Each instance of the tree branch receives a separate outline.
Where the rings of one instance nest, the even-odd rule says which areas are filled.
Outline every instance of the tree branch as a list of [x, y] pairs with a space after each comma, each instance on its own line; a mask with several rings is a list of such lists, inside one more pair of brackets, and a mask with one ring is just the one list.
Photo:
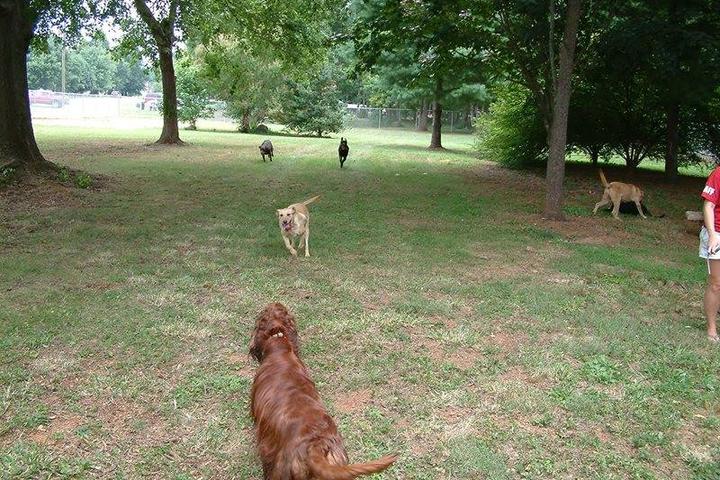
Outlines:
[[158, 47], [168, 46], [164, 44], [169, 40], [166, 36], [161, 23], [156, 19], [144, 0], [134, 0], [134, 4], [139, 15], [148, 27], [152, 35], [158, 44]]
[[529, 88], [535, 97], [537, 103], [542, 115], [545, 128], [548, 133], [549, 131], [552, 119], [551, 102], [551, 97], [549, 97], [547, 92], [544, 92], [537, 78], [537, 74], [533, 74], [528, 67], [528, 59], [524, 58], [523, 51], [514, 33], [510, 22], [501, 8], [498, 13], [509, 43], [511, 48], [514, 52], [515, 62], [520, 70], [528, 88]]

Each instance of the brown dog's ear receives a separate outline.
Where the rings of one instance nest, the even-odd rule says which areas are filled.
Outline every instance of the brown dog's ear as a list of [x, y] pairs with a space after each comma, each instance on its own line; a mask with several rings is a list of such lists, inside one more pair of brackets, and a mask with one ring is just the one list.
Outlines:
[[262, 350], [259, 346], [257, 342], [256, 343], [253, 338], [250, 344], [249, 351], [249, 353], [256, 361], [261, 362], [262, 360]]
[[258, 324], [252, 333], [249, 346], [249, 353], [257, 362], [262, 362], [263, 353], [264, 345], [268, 338], [268, 335], [266, 330], [263, 326]]

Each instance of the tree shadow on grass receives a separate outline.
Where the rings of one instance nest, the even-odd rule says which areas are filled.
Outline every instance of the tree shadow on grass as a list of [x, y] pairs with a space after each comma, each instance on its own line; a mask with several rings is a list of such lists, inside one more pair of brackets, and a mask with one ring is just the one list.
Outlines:
[[374, 146], [383, 148], [388, 150], [408, 152], [419, 153], [438, 153], [454, 155], [460, 155], [470, 157], [476, 157], [475, 153], [470, 149], [466, 150], [448, 148], [434, 149], [424, 146], [401, 144], [377, 144]]

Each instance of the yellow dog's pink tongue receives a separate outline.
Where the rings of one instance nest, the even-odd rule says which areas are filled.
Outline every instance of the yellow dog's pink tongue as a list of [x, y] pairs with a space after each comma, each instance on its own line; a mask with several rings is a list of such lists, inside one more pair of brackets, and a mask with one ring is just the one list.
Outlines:
[[288, 231], [291, 230], [292, 226], [291, 224], [285, 224], [284, 226], [284, 230]]

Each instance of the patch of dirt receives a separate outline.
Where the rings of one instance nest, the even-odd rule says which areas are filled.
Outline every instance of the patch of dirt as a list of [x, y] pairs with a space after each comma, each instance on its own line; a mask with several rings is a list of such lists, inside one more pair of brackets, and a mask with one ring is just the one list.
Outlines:
[[[701, 462], [710, 462], [713, 458], [712, 446], [716, 444], [717, 440], [717, 434], [713, 439], [711, 435], [705, 435], [703, 429], [691, 422], [683, 422], [680, 428], [676, 431], [674, 443], [680, 445], [691, 455], [697, 460]], [[704, 417], [702, 414], [700, 417]]]
[[438, 416], [447, 424], [452, 424], [460, 422], [472, 417], [474, 411], [469, 408], [451, 405], [439, 411]]
[[74, 437], [74, 432], [82, 425], [86, 423], [84, 419], [76, 414], [64, 412], [52, 417], [49, 425], [42, 425], [31, 431], [25, 437], [25, 439], [42, 445], [57, 444], [63, 444], [65, 447], [69, 444], [76, 444], [80, 440]]
[[613, 223], [605, 223], [601, 225], [599, 219], [591, 217], [573, 217], [571, 221], [555, 221], [543, 220], [540, 215], [534, 215], [530, 217], [534, 225], [550, 230], [576, 243], [596, 245], [616, 245], [620, 244], [625, 245], [633, 238], [633, 235], [624, 229], [622, 223], [613, 219]]
[[419, 350], [425, 350], [430, 358], [435, 361], [439, 362], [443, 360], [445, 356], [442, 343], [432, 339], [414, 334], [410, 331], [412, 339], [412, 344], [420, 347]]
[[365, 296], [359, 299], [360, 303], [362, 304], [364, 309], [374, 311], [381, 310], [390, 305], [392, 301], [392, 297], [385, 292], [386, 291], [382, 291], [375, 294]]
[[447, 359], [449, 363], [450, 363], [460, 370], [467, 370], [474, 366], [477, 360], [481, 358], [483, 354], [475, 350], [467, 348], [463, 348], [449, 355]]
[[20, 183], [11, 185], [6, 188], [0, 190], [0, 212], [6, 215], [13, 216], [19, 213], [39, 213], [62, 208], [80, 208], [86, 206], [90, 192], [107, 190], [114, 181], [111, 177], [100, 175], [92, 175], [92, 185], [86, 189], [80, 189], [71, 184], [61, 183], [53, 178], [42, 176], [25, 176]]
[[545, 186], [545, 181], [542, 175], [532, 172], [511, 170], [503, 167], [496, 163], [484, 162], [467, 169], [460, 170], [459, 174], [463, 176], [466, 182], [471, 184], [482, 186], [478, 191], [489, 191], [496, 190], [499, 185], [504, 190], [514, 190], [518, 192], [539, 191], [544, 192]]
[[454, 406], [449, 406], [439, 411], [438, 416], [442, 419], [443, 431], [443, 435], [445, 442], [454, 438], [472, 436], [476, 435], [476, 431], [474, 427], [475, 418], [473, 410], [466, 407]]
[[340, 412], [347, 414], [363, 410], [372, 400], [373, 394], [370, 389], [363, 389], [337, 396], [334, 403], [336, 409]]
[[[486, 336], [486, 343], [489, 345], [498, 347], [504, 352], [514, 352], [524, 345], [528, 343], [529, 339], [528, 335], [523, 332], [515, 332], [497, 331]], [[517, 319], [518, 324], [522, 324], [524, 320]]]
[[544, 374], [534, 375], [528, 372], [524, 367], [515, 365], [511, 367], [507, 370], [498, 376], [498, 380], [502, 383], [519, 383], [532, 386], [541, 390], [549, 390], [553, 385], [553, 380]]
[[122, 284], [118, 282], [96, 281], [84, 284], [84, 288], [98, 292], [102, 292], [116, 288], [120, 287]]
[[19, 184], [10, 186], [4, 190], [0, 191], [0, 211], [12, 214], [23, 212], [36, 212], [61, 208], [80, 208], [83, 204], [83, 190], [42, 177], [30, 177]]
[[161, 445], [173, 437], [167, 423], [158, 412], [149, 410], [138, 405], [127, 399], [119, 399], [106, 402], [101, 399], [85, 398], [80, 402], [87, 407], [87, 411], [91, 412], [95, 409], [95, 416], [101, 423], [104, 429], [108, 431], [114, 438], [133, 438], [133, 443], [148, 446]]

